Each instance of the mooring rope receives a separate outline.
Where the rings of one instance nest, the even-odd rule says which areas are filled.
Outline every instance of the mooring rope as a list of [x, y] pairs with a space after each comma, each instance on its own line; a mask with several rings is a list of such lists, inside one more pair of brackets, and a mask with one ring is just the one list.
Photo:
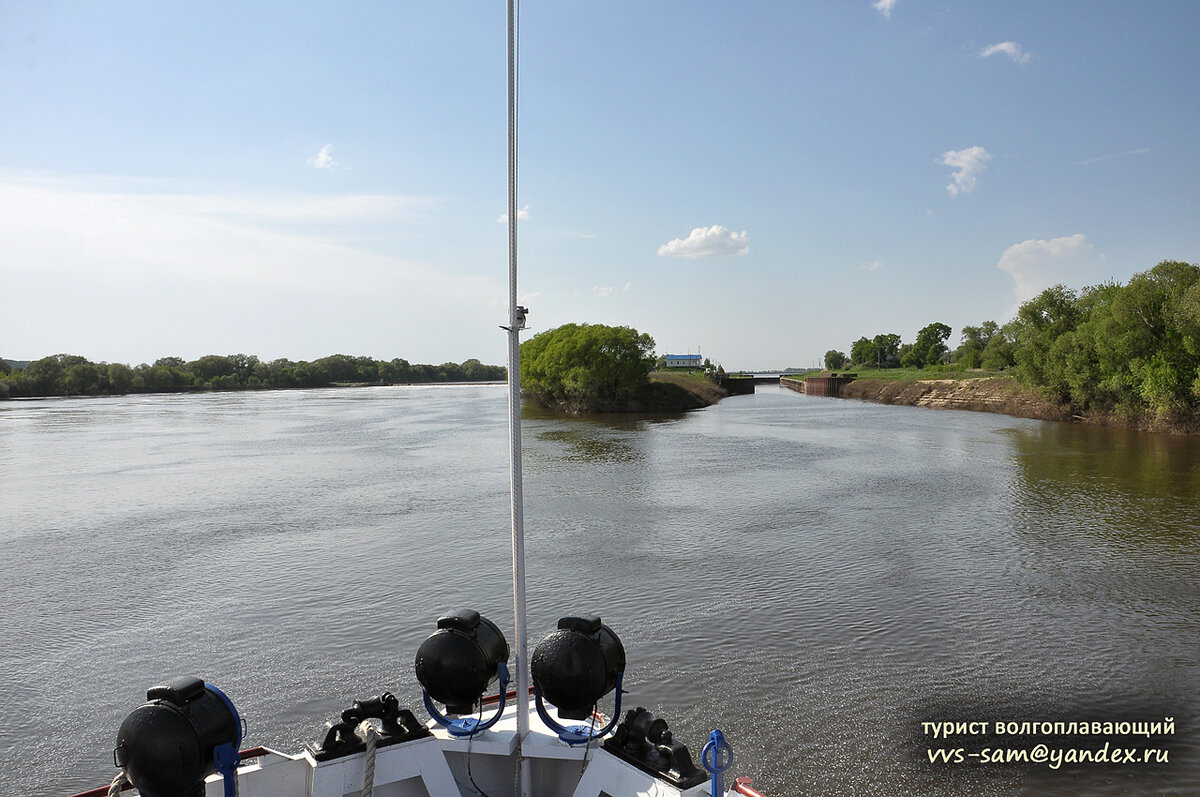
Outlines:
[[114, 778], [109, 786], [108, 797], [117, 797], [126, 785], [131, 784], [122, 770]]
[[363, 720], [358, 727], [362, 731], [366, 747], [364, 761], [364, 769], [363, 784], [360, 797], [372, 797], [376, 762], [376, 748], [378, 735], [373, 724], [368, 720]]

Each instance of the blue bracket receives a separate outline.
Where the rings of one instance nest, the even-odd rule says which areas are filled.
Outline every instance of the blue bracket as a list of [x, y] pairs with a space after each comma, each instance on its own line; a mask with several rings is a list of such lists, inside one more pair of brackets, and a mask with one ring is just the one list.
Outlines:
[[224, 692], [210, 684], [206, 684], [206, 689], [222, 700], [231, 712], [238, 730], [238, 737], [235, 743], [227, 742], [214, 747], [213, 755], [217, 770], [223, 777], [224, 797], [236, 797], [237, 792], [236, 783], [236, 772], [241, 759], [239, 749], [244, 738], [246, 726], [232, 702]]
[[510, 679], [510, 675], [506, 663], [501, 662], [498, 666], [499, 674], [499, 704], [496, 712], [491, 718], [484, 722], [472, 717], [455, 719], [450, 719], [438, 711], [428, 693], [423, 691], [423, 697], [426, 710], [434, 721], [446, 729], [449, 734], [456, 737], [467, 737], [491, 728], [498, 721], [506, 706], [507, 688]]
[[725, 740], [723, 734], [719, 729], [714, 729], [710, 735], [710, 740], [703, 749], [701, 757], [701, 762], [705, 770], [712, 774], [711, 787], [711, 797], [723, 797], [725, 793], [723, 778], [723, 774], [735, 762], [732, 748]]
[[540, 689], [535, 685], [535, 704], [538, 715], [546, 726], [557, 734], [560, 740], [571, 746], [584, 744], [594, 739], [601, 738], [610, 733], [620, 718], [623, 675], [623, 671], [617, 674], [615, 689], [616, 695], [613, 717], [607, 726], [597, 731], [592, 726], [578, 725], [567, 727], [562, 726], [551, 717], [546, 709]]

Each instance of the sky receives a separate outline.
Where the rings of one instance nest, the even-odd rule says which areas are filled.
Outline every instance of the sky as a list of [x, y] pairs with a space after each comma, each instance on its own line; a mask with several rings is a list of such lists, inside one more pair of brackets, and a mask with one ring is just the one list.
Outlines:
[[[570, 322], [627, 325], [654, 336], [659, 354], [699, 353], [730, 369], [806, 368], [863, 336], [894, 332], [910, 343], [926, 324], [970, 325], [1011, 319], [1020, 303], [1055, 283], [1077, 288], [1130, 277], [1164, 260], [1200, 260], [1200, 2], [923, 2], [919, 0], [688, 2], [525, 0], [520, 23], [519, 291], [533, 334]], [[169, 2], [0, 0], [0, 357], [29, 360], [60, 352], [133, 365], [166, 356], [243, 353], [300, 360], [340, 353], [428, 363], [506, 360], [507, 280], [506, 6], [501, 2]]]

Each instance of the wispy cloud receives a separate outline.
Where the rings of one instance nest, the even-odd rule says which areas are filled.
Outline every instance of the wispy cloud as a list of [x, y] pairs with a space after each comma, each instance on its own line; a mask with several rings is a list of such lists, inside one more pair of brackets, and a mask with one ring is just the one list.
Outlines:
[[188, 357], [215, 351], [251, 351], [262, 356], [313, 357], [344, 348], [370, 353], [396, 337], [394, 297], [402, 294], [413, 305], [407, 323], [438, 326], [453, 316], [455, 331], [477, 326], [477, 334], [487, 335], [490, 300], [502, 293], [499, 285], [485, 276], [455, 275], [438, 263], [416, 261], [357, 245], [365, 229], [389, 230], [410, 218], [411, 198], [380, 196], [278, 196], [273, 198], [157, 190], [150, 192], [130, 189], [131, 181], [66, 179], [0, 171], [0, 282], [12, 295], [55, 296], [63, 313], [62, 323], [49, 326], [36, 320], [36, 301], [0, 314], [0, 337], [12, 349], [41, 355], [63, 350], [128, 363], [173, 353]]
[[1083, 233], [1046, 240], [1032, 239], [1007, 247], [996, 267], [1011, 275], [1015, 282], [1014, 289], [1018, 305], [1033, 298], [1045, 289], [1057, 284], [1077, 284], [1092, 277], [1096, 265], [1092, 247]]
[[1108, 160], [1125, 157], [1145, 154], [1151, 151], [1150, 148], [1146, 147], [1113, 154], [1105, 155], [1081, 161], [1074, 162], [1073, 165], [1080, 166], [1087, 165]]
[[968, 193], [974, 189], [979, 175], [986, 169], [984, 163], [993, 157], [982, 146], [976, 146], [961, 150], [945, 152], [939, 162], [954, 169], [953, 182], [946, 186], [946, 190], [953, 196]]
[[860, 270], [871, 271], [876, 271], [883, 267], [883, 262], [879, 260], [876, 260], [869, 263], [864, 264], [860, 266]]
[[886, 18], [889, 18], [898, 0], [873, 0], [872, 7]]
[[[530, 218], [529, 211], [529, 205], [527, 205], [522, 208], [519, 208], [517, 212], [517, 217], [518, 221], [525, 221]], [[509, 219], [508, 213], [506, 212], [497, 217], [497, 223], [507, 223]]]
[[[592, 286], [592, 293], [597, 296], [602, 297], [610, 296], [618, 292], [618, 288], [614, 286]], [[627, 293], [631, 290], [633, 282], [626, 282], [623, 287], [619, 289], [620, 292]]]
[[332, 145], [327, 143], [322, 148], [317, 155], [309, 159], [308, 163], [319, 169], [331, 169], [337, 165], [337, 161], [331, 155]]
[[1028, 63], [1032, 55], [1025, 51], [1020, 44], [1012, 41], [1005, 41], [983, 48], [978, 55], [979, 58], [986, 58], [998, 54], [1002, 54], [1007, 56], [1016, 63], [1021, 64]]
[[695, 258], [717, 256], [742, 255], [749, 251], [748, 235], [745, 230], [740, 233], [732, 232], [720, 225], [714, 225], [710, 227], [700, 227], [693, 229], [686, 239], [677, 238], [659, 247], [657, 251], [659, 256]]

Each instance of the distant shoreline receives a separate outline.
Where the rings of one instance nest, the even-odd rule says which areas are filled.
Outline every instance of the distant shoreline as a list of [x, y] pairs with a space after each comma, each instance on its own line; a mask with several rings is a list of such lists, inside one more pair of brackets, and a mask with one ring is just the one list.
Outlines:
[[188, 396], [218, 394], [228, 394], [261, 393], [300, 390], [320, 390], [380, 387], [478, 386], [507, 386], [507, 381], [486, 380], [482, 381], [412, 382], [370, 383], [334, 383], [317, 386], [286, 386], [223, 388], [202, 388], [167, 391], [57, 395], [0, 397], [0, 401], [8, 401], [19, 402], [76, 399], [99, 399], [136, 396], [169, 396], [173, 395]]
[[255, 355], [206, 355], [190, 362], [178, 357], [166, 357], [134, 367], [119, 363], [94, 363], [79, 355], [56, 354], [30, 362], [23, 368], [14, 370], [6, 361], [0, 361], [0, 399], [90, 395], [90, 396], [214, 391], [219, 392], [250, 390], [410, 384], [442, 384], [499, 382], [507, 379], [507, 367], [484, 364], [477, 359], [438, 365], [411, 363], [401, 358], [384, 361], [362, 356], [335, 354], [309, 362], [282, 358], [264, 362]]

